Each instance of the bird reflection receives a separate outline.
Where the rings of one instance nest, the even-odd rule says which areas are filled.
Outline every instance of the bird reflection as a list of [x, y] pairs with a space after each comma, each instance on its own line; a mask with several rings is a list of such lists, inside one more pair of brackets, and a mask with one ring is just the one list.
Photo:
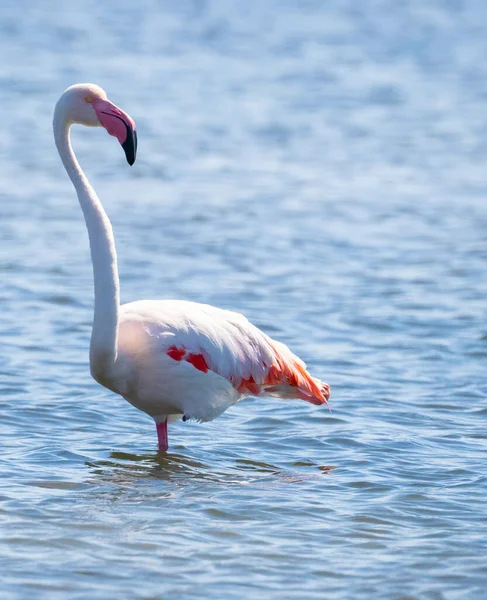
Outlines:
[[[86, 463], [92, 475], [88, 483], [133, 488], [134, 484], [150, 481], [159, 481], [175, 484], [178, 488], [200, 482], [210, 482], [225, 485], [245, 485], [257, 480], [270, 478], [277, 483], [298, 483], [318, 476], [317, 470], [322, 474], [331, 474], [336, 466], [323, 466], [306, 462], [306, 471], [296, 469], [296, 462], [291, 469], [285, 469], [266, 462], [230, 457], [211, 465], [186, 455], [175, 453], [148, 453], [138, 454], [115, 451], [106, 459]], [[153, 492], [161, 494], [160, 486], [156, 486]]]

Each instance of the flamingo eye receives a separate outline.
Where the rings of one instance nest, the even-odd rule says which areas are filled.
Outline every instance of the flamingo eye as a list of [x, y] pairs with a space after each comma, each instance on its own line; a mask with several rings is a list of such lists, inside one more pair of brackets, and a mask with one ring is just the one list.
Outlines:
[[92, 101], [92, 97], [88, 96], [85, 99], [86, 102], [91, 104], [93, 100]]

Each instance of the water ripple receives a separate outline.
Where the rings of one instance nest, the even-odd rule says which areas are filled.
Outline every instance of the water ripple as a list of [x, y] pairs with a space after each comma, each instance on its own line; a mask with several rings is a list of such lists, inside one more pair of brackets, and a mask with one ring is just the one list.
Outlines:
[[[485, 62], [485, 4], [381, 0], [374, 3], [305, 1], [156, 3], [92, 3], [89, 10], [58, 4], [52, 11], [30, 0], [11, 7], [0, 25], [4, 62], [0, 70], [0, 96], [7, 119], [1, 140], [0, 218], [2, 291], [0, 378], [0, 493], [2, 598], [108, 598], [323, 599], [484, 599], [487, 585], [486, 552], [487, 351], [486, 298], [487, 223], [485, 153], [487, 78]], [[111, 138], [96, 130], [74, 132], [74, 145], [114, 224], [124, 302], [143, 297], [185, 298], [242, 311], [265, 331], [289, 344], [333, 389], [331, 412], [302, 403], [248, 400], [209, 424], [177, 423], [170, 427], [170, 452], [158, 455], [153, 422], [90, 380], [88, 362], [92, 304], [92, 276], [87, 237], [74, 194], [54, 151], [50, 123], [53, 104], [66, 85], [95, 78], [137, 120], [141, 149], [134, 169], [127, 169]]]

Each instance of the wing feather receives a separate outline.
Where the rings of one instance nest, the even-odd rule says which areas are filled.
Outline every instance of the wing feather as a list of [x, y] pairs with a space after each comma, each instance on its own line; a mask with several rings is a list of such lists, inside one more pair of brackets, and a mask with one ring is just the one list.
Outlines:
[[287, 396], [295, 390], [295, 396], [317, 404], [325, 404], [327, 399], [320, 381], [312, 378], [306, 370], [306, 364], [291, 352], [287, 346], [272, 339], [252, 324], [241, 314], [198, 303], [166, 300], [162, 301], [140, 301], [121, 306], [120, 323], [137, 320], [161, 350], [175, 360], [186, 360], [199, 370], [210, 370], [227, 379], [240, 393], [257, 395], [262, 392], [270, 391], [273, 395], [279, 395], [280, 387], [284, 386], [282, 395]]

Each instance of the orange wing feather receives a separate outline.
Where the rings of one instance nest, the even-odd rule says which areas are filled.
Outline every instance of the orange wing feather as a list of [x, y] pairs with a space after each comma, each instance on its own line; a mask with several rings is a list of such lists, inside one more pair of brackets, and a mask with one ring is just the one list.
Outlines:
[[263, 381], [259, 383], [255, 381], [253, 375], [246, 379], [242, 379], [240, 383], [236, 388], [240, 393], [250, 393], [254, 395], [258, 395], [263, 392], [274, 393], [278, 396], [280, 391], [285, 395], [305, 400], [316, 405], [328, 404], [327, 400], [331, 394], [328, 385], [312, 377], [307, 371], [304, 365], [297, 361], [291, 353], [289, 357], [284, 357], [276, 346], [272, 345], [274, 353], [275, 364], [272, 364], [268, 369]]

